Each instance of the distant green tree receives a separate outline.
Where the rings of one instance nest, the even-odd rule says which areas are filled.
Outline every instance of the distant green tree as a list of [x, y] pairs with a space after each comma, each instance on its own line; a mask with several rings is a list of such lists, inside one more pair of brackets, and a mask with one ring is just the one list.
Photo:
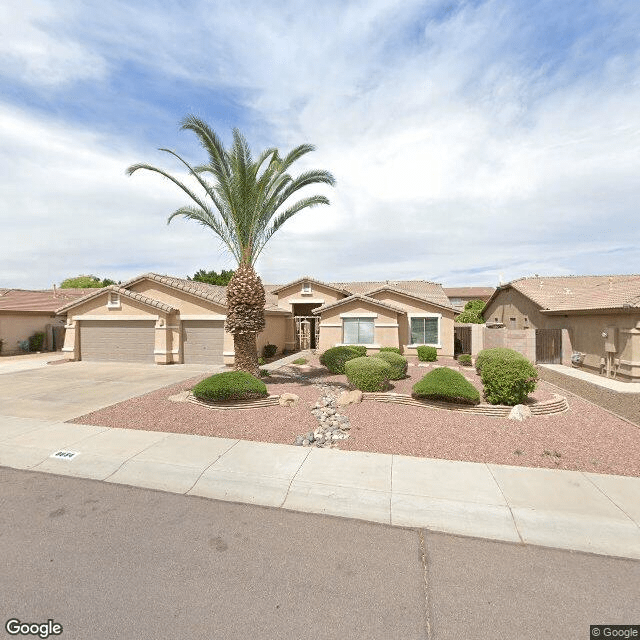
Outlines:
[[120, 284], [115, 281], [107, 278], [101, 280], [97, 277], [93, 275], [81, 275], [76, 277], [64, 279], [59, 286], [64, 289], [69, 288], [100, 288], [115, 284]]
[[484, 308], [486, 303], [482, 300], [470, 300], [465, 305], [464, 311], [455, 319], [455, 323], [467, 323], [484, 324], [484, 320], [482, 317], [481, 313]]
[[219, 273], [214, 270], [208, 271], [201, 269], [194, 274], [193, 278], [187, 276], [188, 281], [189, 280], [222, 286], [227, 286], [234, 274], [233, 270], [223, 270]]

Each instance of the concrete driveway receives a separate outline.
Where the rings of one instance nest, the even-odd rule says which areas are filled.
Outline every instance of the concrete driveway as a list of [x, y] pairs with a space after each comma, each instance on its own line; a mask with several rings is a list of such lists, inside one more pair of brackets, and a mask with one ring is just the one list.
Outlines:
[[7, 416], [55, 421], [66, 421], [90, 412], [192, 377], [224, 371], [225, 366], [185, 365], [172, 365], [162, 366], [151, 364], [81, 362], [47, 365], [42, 362], [33, 362], [33, 368], [15, 370], [15, 364], [0, 364], [0, 416]]

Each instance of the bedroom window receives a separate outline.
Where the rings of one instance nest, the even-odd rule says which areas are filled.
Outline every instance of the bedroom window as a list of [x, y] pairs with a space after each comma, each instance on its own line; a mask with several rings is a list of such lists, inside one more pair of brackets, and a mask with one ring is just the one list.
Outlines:
[[356, 318], [343, 318], [343, 344], [374, 344], [374, 318]]
[[411, 344], [428, 345], [440, 345], [439, 332], [439, 316], [433, 316], [431, 317], [414, 317], [410, 319], [411, 340]]

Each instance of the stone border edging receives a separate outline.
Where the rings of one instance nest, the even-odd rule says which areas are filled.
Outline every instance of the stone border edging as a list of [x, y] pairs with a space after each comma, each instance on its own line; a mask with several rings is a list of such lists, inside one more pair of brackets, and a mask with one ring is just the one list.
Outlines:
[[225, 410], [244, 409], [259, 408], [279, 405], [279, 395], [272, 395], [266, 398], [233, 402], [234, 403], [223, 404], [212, 402], [208, 402], [203, 400], [199, 400], [190, 393], [185, 400], [188, 402], [214, 410]]
[[[498, 417], [507, 417], [511, 411], [513, 407], [504, 405], [490, 405], [486, 404], [470, 405], [450, 403], [439, 401], [417, 400], [407, 394], [383, 393], [368, 392], [363, 394], [363, 400], [375, 400], [373, 401], [443, 409], [453, 411]], [[570, 408], [565, 397], [555, 393], [553, 399], [526, 406], [531, 410], [532, 415], [549, 415], [562, 413]]]

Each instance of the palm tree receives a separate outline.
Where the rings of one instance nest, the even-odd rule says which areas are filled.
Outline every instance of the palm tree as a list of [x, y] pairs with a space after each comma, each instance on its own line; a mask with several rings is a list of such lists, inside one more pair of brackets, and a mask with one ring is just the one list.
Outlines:
[[200, 118], [189, 114], [181, 123], [181, 130], [189, 130], [195, 133], [208, 156], [208, 163], [193, 167], [175, 152], [168, 149], [160, 149], [178, 159], [204, 191], [203, 197], [182, 181], [163, 170], [145, 163], [135, 164], [126, 169], [129, 176], [139, 169], [156, 172], [173, 182], [189, 197], [192, 203], [177, 210], [169, 216], [167, 223], [180, 216], [193, 220], [213, 231], [230, 251], [238, 265], [227, 287], [227, 315], [224, 328], [234, 336], [235, 368], [258, 375], [257, 335], [265, 328], [265, 294], [263, 284], [254, 267], [256, 260], [271, 237], [289, 218], [306, 208], [330, 202], [325, 196], [315, 195], [302, 198], [293, 203], [286, 204], [294, 194], [307, 185], [325, 183], [333, 186], [336, 182], [330, 172], [319, 170], [306, 171], [294, 178], [287, 172], [292, 164], [316, 148], [309, 144], [299, 145], [282, 158], [277, 148], [267, 148], [254, 162], [246, 139], [237, 129], [233, 129], [233, 145], [227, 150], [214, 131]]

